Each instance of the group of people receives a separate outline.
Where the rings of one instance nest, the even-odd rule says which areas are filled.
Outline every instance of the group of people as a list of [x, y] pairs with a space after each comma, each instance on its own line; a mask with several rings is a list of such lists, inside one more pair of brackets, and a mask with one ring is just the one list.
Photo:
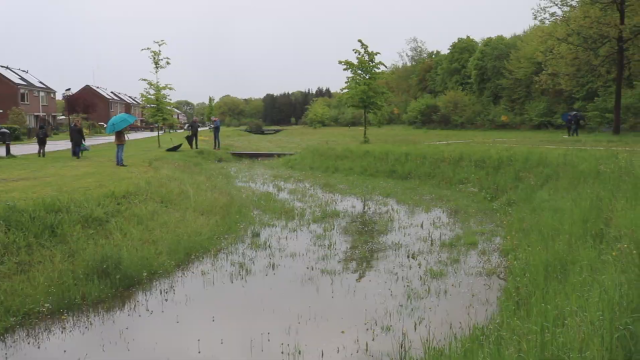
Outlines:
[[[80, 120], [75, 120], [73, 124], [69, 130], [72, 154], [73, 157], [80, 159], [82, 148], [86, 140], [85, 138], [84, 131], [81, 125]], [[40, 125], [37, 132], [35, 137], [38, 148], [38, 157], [46, 157], [46, 148], [48, 139], [50, 136], [46, 129], [45, 125]]]
[[[70, 139], [72, 146], [72, 156], [80, 159], [86, 139], [84, 133], [80, 120], [76, 120], [70, 129]], [[128, 167], [124, 163], [124, 149], [126, 142], [125, 128], [115, 132], [115, 137], [114, 142], [116, 145], [116, 166], [123, 167]], [[44, 147], [43, 152], [44, 154]]]
[[[195, 143], [195, 148], [198, 149], [198, 142], [199, 124], [197, 119], [195, 119], [186, 127], [190, 130], [190, 134], [192, 141], [188, 142], [192, 150]], [[213, 127], [214, 141], [214, 150], [220, 150], [220, 128], [221, 124], [219, 118], [211, 117]]]
[[578, 137], [579, 135], [579, 130], [581, 123], [581, 121], [583, 121], [582, 115], [578, 113], [573, 113], [575, 114], [570, 114], [568, 115], [566, 123], [567, 131], [569, 137], [574, 136]]
[[[74, 121], [69, 131], [71, 144], [72, 156], [80, 160], [82, 153], [84, 144], [86, 140], [84, 132], [79, 119]], [[114, 142], [116, 145], [116, 165], [120, 167], [128, 167], [124, 163], [124, 149], [126, 141], [125, 129], [115, 132], [115, 137]], [[46, 157], [45, 151], [49, 135], [44, 125], [40, 125], [36, 137], [38, 148], [38, 157]], [[214, 150], [220, 150], [220, 128], [221, 124], [219, 118], [212, 118], [214, 139]], [[198, 120], [194, 119], [188, 126], [196, 149], [198, 149], [198, 137], [199, 127]], [[193, 143], [190, 143], [191, 148], [193, 149]]]

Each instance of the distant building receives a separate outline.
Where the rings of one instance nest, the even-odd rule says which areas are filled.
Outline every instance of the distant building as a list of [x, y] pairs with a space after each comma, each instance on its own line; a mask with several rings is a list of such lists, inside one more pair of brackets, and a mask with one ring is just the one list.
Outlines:
[[178, 120], [178, 123], [183, 125], [187, 123], [187, 118], [185, 114], [178, 110], [174, 108], [170, 108], [174, 111], [173, 118], [174, 118]]
[[0, 124], [6, 124], [8, 120], [10, 110], [13, 108], [21, 108], [27, 114], [27, 123], [30, 128], [36, 128], [40, 125], [50, 125], [55, 124], [57, 116], [62, 115], [57, 113], [56, 95], [56, 91], [27, 71], [6, 66], [0, 66]]
[[121, 113], [126, 113], [134, 116], [139, 119], [142, 117], [141, 101], [135, 97], [119, 92], [110, 91], [104, 88], [92, 85], [87, 85], [68, 97], [69, 108], [72, 114], [82, 114], [87, 115], [87, 120], [98, 123], [107, 123], [112, 117]]

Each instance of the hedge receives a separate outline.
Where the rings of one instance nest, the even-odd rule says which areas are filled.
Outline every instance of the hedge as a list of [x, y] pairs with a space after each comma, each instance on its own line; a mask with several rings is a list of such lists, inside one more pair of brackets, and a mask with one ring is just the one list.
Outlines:
[[22, 139], [22, 131], [20, 127], [19, 126], [11, 125], [1, 125], [0, 128], [4, 128], [10, 131], [12, 137], [12, 141], [21, 141]]

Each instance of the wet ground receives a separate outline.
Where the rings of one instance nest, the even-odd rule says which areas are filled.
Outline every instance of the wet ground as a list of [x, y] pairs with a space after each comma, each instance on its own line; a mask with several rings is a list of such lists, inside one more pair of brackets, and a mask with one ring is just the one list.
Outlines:
[[202, 261], [169, 279], [162, 280], [134, 296], [117, 310], [80, 314], [32, 329], [23, 329], [0, 343], [0, 356], [9, 359], [367, 359], [401, 358], [401, 354], [421, 351], [423, 341], [441, 342], [452, 335], [464, 332], [473, 324], [484, 321], [495, 309], [501, 281], [483, 271], [496, 265], [495, 249], [491, 242], [482, 243], [477, 250], [458, 252], [445, 250], [443, 245], [460, 232], [441, 209], [426, 213], [399, 205], [393, 201], [377, 198], [367, 200], [325, 193], [304, 184], [274, 183], [265, 178], [241, 184], [262, 191], [268, 191], [295, 205], [299, 215], [295, 221], [279, 222], [251, 231], [244, 243], [234, 246], [216, 257]]

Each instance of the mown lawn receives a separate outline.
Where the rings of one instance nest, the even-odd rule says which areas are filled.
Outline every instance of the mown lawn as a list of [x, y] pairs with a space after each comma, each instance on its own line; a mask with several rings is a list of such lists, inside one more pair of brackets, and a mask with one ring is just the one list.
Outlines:
[[[481, 216], [489, 221], [503, 234], [501, 253], [505, 260], [504, 274], [507, 280], [496, 316], [486, 325], [472, 329], [470, 336], [454, 339], [445, 347], [425, 344], [425, 358], [504, 359], [558, 359], [563, 358], [632, 359], [640, 353], [638, 328], [640, 320], [640, 219], [640, 137], [636, 135], [583, 134], [580, 138], [563, 138], [563, 131], [428, 131], [396, 126], [370, 130], [371, 145], [361, 145], [362, 130], [356, 128], [314, 129], [298, 127], [270, 136], [250, 135], [234, 129], [224, 129], [221, 142], [224, 150], [257, 151], [296, 151], [297, 156], [257, 165], [318, 184], [333, 191], [389, 196], [415, 206], [446, 206], [463, 220]], [[259, 202], [237, 187], [227, 164], [237, 166], [225, 151], [213, 152], [210, 131], [201, 132], [200, 151], [186, 149], [174, 155], [157, 150], [154, 138], [129, 142], [124, 157], [130, 168], [115, 168], [114, 145], [95, 146], [83, 160], [72, 159], [66, 151], [49, 154], [45, 160], [32, 156], [0, 161], [0, 188], [4, 194], [0, 211], [0, 278], [0, 332], [21, 319], [34, 319], [38, 314], [66, 310], [107, 298], [120, 289], [134, 286], [147, 278], [164, 274], [191, 260], [193, 255], [225, 246], [227, 239], [238, 235], [252, 223], [252, 208], [261, 207], [268, 213], [284, 212], [284, 206], [263, 194]], [[538, 146], [605, 147], [606, 150], [550, 148]], [[435, 145], [430, 143], [446, 141], [471, 142]], [[176, 144], [185, 135], [171, 134]], [[169, 135], [164, 135], [163, 145], [170, 146]]]

